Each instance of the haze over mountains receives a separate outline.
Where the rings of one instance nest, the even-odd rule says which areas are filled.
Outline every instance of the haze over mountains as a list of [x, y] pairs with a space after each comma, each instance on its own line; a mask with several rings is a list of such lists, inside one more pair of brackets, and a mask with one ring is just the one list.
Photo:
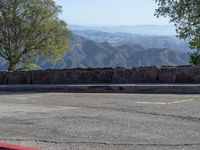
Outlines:
[[78, 35], [80, 35], [89, 39], [93, 40], [97, 42], [107, 42], [114, 46], [125, 45], [130, 45], [139, 44], [146, 48], [167, 48], [174, 49], [182, 51], [190, 51], [189, 47], [187, 42], [183, 40], [179, 40], [176, 36], [167, 36], [149, 35], [133, 34], [120, 32], [112, 33], [98, 31], [92, 30], [74, 30], [73, 32]]
[[[144, 34], [139, 30], [137, 34], [133, 34], [130, 32], [121, 32], [121, 30], [117, 30], [118, 32], [114, 32], [115, 30], [104, 27], [104, 31], [98, 30], [93, 30], [89, 28], [77, 26], [72, 28], [72, 34], [70, 38], [69, 45], [69, 51], [64, 55], [61, 63], [54, 63], [56, 62], [48, 63], [44, 59], [38, 58], [37, 63], [40, 69], [54, 69], [77, 68], [87, 68], [120, 67], [132, 67], [147, 66], [174, 65], [187, 65], [189, 61], [188, 54], [190, 50], [186, 41], [181, 40], [177, 39], [174, 35], [156, 35], [156, 31], [154, 34]], [[5, 63], [1, 63], [1, 69], [5, 69]], [[151, 33], [146, 30], [143, 32]], [[155, 30], [162, 30], [163, 26], [162, 28]], [[110, 32], [105, 32], [106, 29]], [[150, 27], [149, 30], [152, 31]], [[170, 30], [171, 26], [168, 30]]]
[[83, 31], [84, 30], [92, 30], [105, 32], [112, 33], [120, 32], [133, 34], [148, 35], [167, 36], [176, 35], [175, 27], [172, 25], [143, 25], [125, 26], [99, 26], [95, 27], [89, 26], [71, 25], [69, 25], [69, 28], [74, 31], [75, 30]]
[[60, 65], [56, 64], [52, 66], [51, 64], [43, 64], [41, 68], [88, 68], [101, 67], [99, 68], [108, 67], [132, 67], [162, 65], [188, 65], [188, 53], [189, 49], [187, 43], [184, 41], [179, 40], [174, 36], [160, 36], [140, 35], [136, 35], [128, 33], [112, 33], [90, 30], [74, 30], [72, 35], [70, 39], [70, 51], [64, 56], [64, 60]]

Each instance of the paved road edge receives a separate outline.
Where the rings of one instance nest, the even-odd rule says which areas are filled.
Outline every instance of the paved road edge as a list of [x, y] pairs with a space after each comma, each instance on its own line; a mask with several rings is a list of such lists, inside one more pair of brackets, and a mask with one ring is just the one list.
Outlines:
[[154, 85], [0, 85], [0, 92], [66, 92], [66, 93], [70, 92], [75, 93], [148, 93], [161, 94], [161, 93], [165, 94], [169, 93], [180, 94], [200, 94], [200, 85], [190, 85], [185, 84], [181, 85], [179, 84], [167, 85], [158, 84]]

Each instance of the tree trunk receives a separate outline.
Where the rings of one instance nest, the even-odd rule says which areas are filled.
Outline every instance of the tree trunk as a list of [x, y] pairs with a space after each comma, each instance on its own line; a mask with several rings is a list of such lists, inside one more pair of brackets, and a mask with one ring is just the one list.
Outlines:
[[8, 69], [10, 71], [16, 71], [17, 67], [17, 63], [10, 62]]

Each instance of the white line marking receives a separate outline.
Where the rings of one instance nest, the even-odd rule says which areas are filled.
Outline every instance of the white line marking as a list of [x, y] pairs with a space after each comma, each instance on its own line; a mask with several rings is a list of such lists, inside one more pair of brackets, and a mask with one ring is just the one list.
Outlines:
[[28, 100], [28, 97], [16, 97], [16, 99], [21, 100]]
[[169, 102], [134, 102], [137, 104], [144, 104], [157, 105], [168, 105], [177, 104], [189, 102], [194, 101], [194, 99], [187, 99], [189, 100], [184, 100]]
[[194, 99], [189, 99], [188, 100], [184, 100], [178, 101], [170, 102], [167, 104], [176, 104], [188, 102], [194, 101]]
[[159, 102], [136, 102], [136, 104], [146, 104], [159, 105], [165, 105], [169, 103]]

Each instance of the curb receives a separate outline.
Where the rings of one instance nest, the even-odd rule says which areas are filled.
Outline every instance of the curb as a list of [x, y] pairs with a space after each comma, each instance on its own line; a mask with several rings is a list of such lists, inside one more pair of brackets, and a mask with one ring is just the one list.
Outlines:
[[0, 85], [0, 92], [43, 92], [50, 93], [48, 92], [68, 93], [72, 92], [73, 93], [143, 93], [164, 94], [200, 94], [200, 84], [113, 84], [103, 84], [101, 85], [96, 84], [92, 85]]

